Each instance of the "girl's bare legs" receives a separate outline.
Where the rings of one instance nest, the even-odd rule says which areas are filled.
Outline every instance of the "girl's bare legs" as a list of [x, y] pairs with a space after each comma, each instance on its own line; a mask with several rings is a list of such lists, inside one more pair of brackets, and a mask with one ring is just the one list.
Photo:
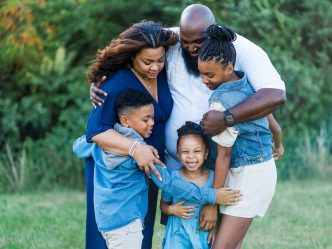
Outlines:
[[244, 235], [237, 245], [235, 249], [240, 249], [242, 245], [242, 243], [244, 239], [245, 235]]
[[245, 218], [226, 215], [223, 215], [219, 229], [215, 240], [212, 249], [238, 249], [240, 248], [245, 235], [253, 219], [251, 218]]

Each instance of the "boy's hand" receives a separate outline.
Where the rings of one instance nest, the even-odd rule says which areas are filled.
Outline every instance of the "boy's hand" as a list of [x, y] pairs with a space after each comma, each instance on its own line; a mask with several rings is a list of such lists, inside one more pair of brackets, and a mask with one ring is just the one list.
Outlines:
[[208, 244], [212, 244], [211, 243], [213, 244], [216, 236], [217, 230], [217, 226], [214, 227], [214, 228], [209, 231], [208, 240]]
[[195, 207], [193, 206], [185, 206], [181, 205], [186, 201], [181, 201], [175, 204], [171, 205], [170, 205], [169, 209], [170, 213], [181, 218], [188, 218], [192, 216], [194, 211], [195, 211]]
[[216, 189], [217, 193], [216, 200], [216, 204], [220, 204], [225, 206], [232, 205], [236, 205], [241, 199], [242, 194], [241, 194], [239, 190], [234, 190], [230, 188], [226, 187], [222, 188], [220, 188]]
[[216, 226], [217, 220], [217, 215], [218, 211], [217, 209], [218, 205], [205, 205], [201, 211], [200, 214], [200, 230], [206, 231], [211, 229]]
[[284, 153], [284, 149], [283, 144], [279, 144], [279, 145], [277, 148], [273, 143], [273, 157], [275, 161], [281, 159]]
[[106, 80], [106, 76], [103, 76], [100, 81], [95, 83], [91, 83], [90, 88], [90, 89], [89, 93], [91, 102], [95, 109], [96, 107], [96, 105], [102, 105], [104, 102], [104, 100], [97, 95], [100, 94], [106, 96], [107, 96], [107, 93], [99, 88], [100, 84]]

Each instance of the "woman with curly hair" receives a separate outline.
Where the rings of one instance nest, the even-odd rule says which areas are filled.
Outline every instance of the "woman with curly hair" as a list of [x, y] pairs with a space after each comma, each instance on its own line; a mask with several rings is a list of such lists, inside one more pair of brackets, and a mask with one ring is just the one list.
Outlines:
[[[149, 167], [159, 175], [152, 162], [163, 164], [165, 147], [165, 124], [172, 111], [173, 102], [167, 82], [165, 68], [165, 53], [168, 47], [175, 44], [178, 40], [177, 35], [170, 30], [162, 28], [160, 24], [150, 21], [141, 21], [127, 29], [114, 39], [103, 49], [97, 52], [96, 59], [89, 70], [87, 78], [89, 82], [101, 82], [105, 75], [107, 78], [101, 86], [102, 90], [108, 93], [101, 106], [97, 106], [91, 113], [87, 125], [87, 131], [86, 135], [88, 142], [95, 142], [106, 151], [110, 151], [126, 155], [135, 147], [134, 153], [130, 153], [140, 167], [144, 169], [149, 175]], [[137, 146], [136, 141], [122, 135], [113, 129], [113, 125], [118, 121], [115, 105], [116, 100], [119, 95], [129, 89], [137, 89], [147, 93], [152, 96], [154, 109], [154, 127], [151, 136], [146, 140], [147, 144], [141, 144]], [[96, 227], [93, 202], [97, 200], [98, 196], [94, 196], [93, 189], [93, 181], [94, 173], [94, 161], [90, 158], [86, 163], [87, 203], [86, 248], [106, 248], [105, 242]], [[151, 248], [153, 229], [155, 218], [158, 189], [150, 180], [149, 193], [149, 209], [145, 219], [143, 232], [144, 238], [142, 248]]]

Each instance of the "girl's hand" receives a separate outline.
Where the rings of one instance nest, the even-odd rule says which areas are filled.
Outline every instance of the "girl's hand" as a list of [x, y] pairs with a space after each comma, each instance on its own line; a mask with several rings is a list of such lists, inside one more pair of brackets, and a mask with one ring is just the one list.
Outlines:
[[216, 239], [217, 230], [218, 232], [217, 226], [215, 226], [210, 230], [208, 238], [208, 244], [213, 244], [215, 237]]
[[204, 231], [206, 231], [210, 230], [214, 227], [216, 226], [217, 220], [218, 214], [217, 216], [218, 210], [218, 205], [205, 205], [201, 211], [200, 214], [200, 229]]
[[284, 153], [284, 148], [282, 143], [280, 143], [278, 147], [273, 144], [273, 157], [275, 161], [281, 159]]
[[208, 240], [208, 244], [212, 244], [211, 243], [213, 244], [216, 236], [217, 230], [217, 226], [214, 227], [214, 228], [209, 231]]
[[170, 205], [169, 209], [170, 213], [181, 218], [190, 218], [192, 216], [194, 211], [195, 211], [195, 207], [193, 206], [183, 206], [184, 201], [181, 201], [175, 204], [171, 205]]
[[222, 188], [219, 188], [217, 189], [216, 204], [220, 204], [225, 206], [230, 205], [236, 205], [241, 199], [242, 194], [241, 194], [239, 190], [234, 190], [230, 188], [226, 187]]

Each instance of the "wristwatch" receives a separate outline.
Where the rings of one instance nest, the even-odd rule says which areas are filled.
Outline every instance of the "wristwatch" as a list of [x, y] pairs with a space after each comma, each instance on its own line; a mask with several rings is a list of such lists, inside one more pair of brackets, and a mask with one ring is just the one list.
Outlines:
[[235, 119], [232, 113], [228, 110], [224, 111], [224, 119], [226, 126], [230, 127], [234, 126], [235, 122]]

